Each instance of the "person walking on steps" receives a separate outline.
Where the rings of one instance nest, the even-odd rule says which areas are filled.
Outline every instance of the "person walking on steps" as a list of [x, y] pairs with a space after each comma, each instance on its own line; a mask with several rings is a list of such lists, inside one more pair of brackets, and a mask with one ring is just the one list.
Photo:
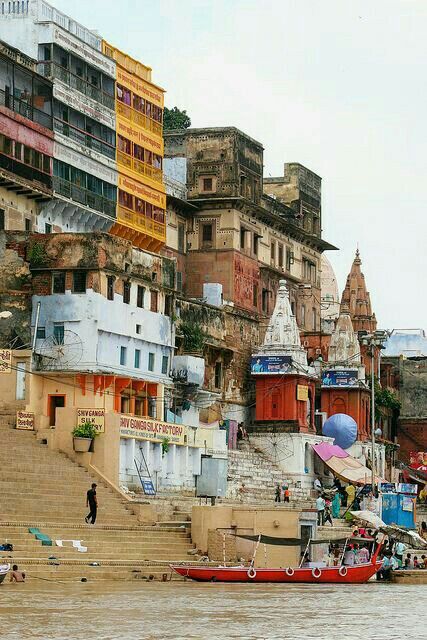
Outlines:
[[85, 518], [85, 522], [87, 523], [91, 522], [91, 524], [95, 524], [97, 514], [98, 500], [97, 502], [96, 487], [97, 487], [96, 483], [92, 483], [91, 488], [87, 491], [87, 495], [86, 506], [90, 509], [89, 513]]

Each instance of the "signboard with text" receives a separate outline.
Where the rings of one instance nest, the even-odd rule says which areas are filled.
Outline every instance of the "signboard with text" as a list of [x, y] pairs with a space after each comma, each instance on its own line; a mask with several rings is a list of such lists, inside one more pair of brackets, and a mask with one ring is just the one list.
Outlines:
[[119, 425], [121, 437], [133, 438], [143, 440], [148, 440], [161, 443], [166, 437], [171, 444], [183, 445], [187, 444], [187, 431], [185, 425], [168, 423], [143, 417], [140, 418], [126, 415], [120, 415], [120, 421]]
[[349, 387], [358, 385], [358, 369], [344, 369], [342, 370], [325, 370], [322, 374], [322, 386], [332, 386]]
[[34, 430], [34, 423], [35, 417], [33, 412], [21, 411], [17, 411], [16, 418], [16, 430]]
[[12, 355], [12, 351], [7, 349], [0, 349], [0, 373], [7, 373], [7, 374], [11, 373]]
[[259, 355], [257, 356], [253, 356], [251, 360], [251, 373], [256, 375], [261, 374], [267, 374], [271, 375], [276, 374], [291, 373], [292, 358], [289, 356]]
[[304, 385], [297, 385], [297, 400], [302, 401], [308, 401], [308, 386]]
[[427, 452], [410, 452], [410, 467], [416, 470], [427, 471]]
[[77, 425], [79, 426], [84, 424], [88, 422], [92, 424], [95, 428], [98, 433], [104, 433], [105, 429], [105, 409], [101, 408], [77, 408]]

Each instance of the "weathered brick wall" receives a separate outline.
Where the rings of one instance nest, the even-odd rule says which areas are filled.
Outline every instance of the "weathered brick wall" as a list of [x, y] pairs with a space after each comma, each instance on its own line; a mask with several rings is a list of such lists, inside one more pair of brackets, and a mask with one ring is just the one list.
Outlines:
[[4, 232], [0, 233], [0, 311], [10, 311], [11, 317], [0, 319], [0, 343], [3, 348], [13, 346], [18, 347], [30, 344], [31, 339], [31, 276], [28, 264], [25, 260], [25, 246], [28, 235], [23, 232]]
[[[237, 562], [236, 541], [236, 537], [226, 533], [212, 529], [208, 530], [208, 556], [211, 561], [224, 562], [224, 556], [225, 558], [225, 562], [230, 562], [232, 563]], [[225, 548], [225, 554], [223, 553]]]

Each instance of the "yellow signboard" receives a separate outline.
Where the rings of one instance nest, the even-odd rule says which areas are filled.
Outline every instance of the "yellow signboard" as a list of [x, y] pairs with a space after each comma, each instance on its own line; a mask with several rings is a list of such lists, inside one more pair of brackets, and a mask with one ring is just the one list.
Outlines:
[[141, 79], [134, 75], [127, 72], [119, 66], [117, 66], [116, 77], [117, 83], [129, 89], [146, 100], [162, 108], [164, 105], [164, 98], [163, 91], [158, 88], [154, 85]]
[[34, 430], [34, 423], [35, 417], [33, 412], [17, 411], [16, 418], [16, 429], [21, 430]]
[[11, 373], [12, 355], [12, 351], [7, 349], [0, 349], [0, 373], [7, 373], [7, 374]]
[[146, 129], [139, 127], [126, 118], [117, 115], [116, 120], [116, 126], [117, 134], [122, 136], [143, 147], [163, 157], [164, 147], [163, 139], [161, 137], [157, 137], [148, 133]]
[[146, 185], [136, 181], [120, 173], [118, 174], [118, 188], [148, 202], [162, 209], [166, 209], [166, 197], [165, 193], [156, 190]]
[[79, 426], [88, 422], [92, 424], [95, 428], [98, 433], [104, 433], [105, 429], [105, 409], [101, 408], [77, 408], [77, 425]]
[[171, 444], [182, 445], [187, 444], [187, 429], [184, 425], [168, 423], [142, 417], [141, 418], [124, 415], [120, 415], [120, 437], [133, 438], [141, 440], [147, 440], [161, 443], [166, 437]]
[[308, 386], [302, 385], [297, 385], [297, 400], [304, 401], [308, 401]]

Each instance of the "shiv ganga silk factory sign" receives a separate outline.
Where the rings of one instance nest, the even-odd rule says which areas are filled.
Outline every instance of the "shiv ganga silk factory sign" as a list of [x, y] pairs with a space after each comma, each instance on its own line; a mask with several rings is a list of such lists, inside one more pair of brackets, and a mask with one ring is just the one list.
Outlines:
[[161, 443], [166, 437], [171, 444], [183, 445], [187, 444], [187, 431], [184, 425], [168, 423], [141, 417], [142, 418], [121, 415], [119, 426], [121, 437], [132, 438], [143, 440], [148, 440]]

